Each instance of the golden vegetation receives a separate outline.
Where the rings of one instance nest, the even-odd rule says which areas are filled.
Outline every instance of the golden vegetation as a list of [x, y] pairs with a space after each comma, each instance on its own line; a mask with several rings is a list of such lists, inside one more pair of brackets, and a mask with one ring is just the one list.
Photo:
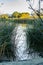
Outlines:
[[30, 14], [28, 13], [22, 13], [20, 17], [21, 18], [30, 18]]
[[[14, 12], [11, 16], [7, 14], [4, 14], [0, 15], [0, 18], [11, 19], [29, 19], [38, 18], [38, 16], [34, 13], [32, 17], [28, 12], [18, 13], [20, 12]], [[41, 17], [42, 18], [43, 18], [42, 14]]]
[[1, 16], [0, 14], [0, 18], [3, 18], [8, 19], [10, 17], [6, 14], [2, 14]]

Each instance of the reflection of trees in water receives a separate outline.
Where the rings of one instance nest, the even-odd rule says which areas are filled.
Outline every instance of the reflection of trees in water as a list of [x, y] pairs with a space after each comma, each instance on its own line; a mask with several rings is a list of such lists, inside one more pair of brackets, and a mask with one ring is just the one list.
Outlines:
[[[14, 44], [15, 44], [16, 48], [16, 52], [15, 50], [16, 54], [16, 60], [27, 60], [28, 56], [27, 52], [26, 51], [27, 47], [26, 40], [26, 34], [25, 30], [26, 30], [25, 24], [18, 24], [13, 31], [12, 36], [13, 34], [12, 39], [12, 43]], [[15, 34], [14, 32], [15, 30]], [[14, 39], [15, 39], [15, 40], [14, 41]], [[15, 42], [15, 43], [14, 43], [14, 42]]]

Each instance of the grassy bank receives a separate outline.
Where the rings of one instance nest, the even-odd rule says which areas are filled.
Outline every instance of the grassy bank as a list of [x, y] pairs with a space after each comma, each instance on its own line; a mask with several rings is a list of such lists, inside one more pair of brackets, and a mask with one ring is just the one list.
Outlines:
[[[43, 25], [41, 25], [41, 22], [43, 22], [39, 19], [17, 19], [13, 20], [7, 19], [0, 19], [0, 59], [1, 61], [2, 57], [6, 56], [7, 59], [11, 59], [12, 58], [10, 57], [15, 58], [15, 55], [13, 53], [13, 48], [14, 50], [12, 43], [11, 42], [11, 38], [12, 32], [16, 25], [16, 24], [27, 24], [27, 44], [29, 44], [29, 39], [30, 41], [30, 50], [31, 48], [35, 50], [33, 51], [39, 52], [43, 52]], [[28, 29], [29, 25], [34, 25], [34, 29], [29, 29], [29, 27]], [[24, 25], [22, 25], [22, 26], [23, 26]], [[43, 55], [42, 54], [42, 56], [43, 56]]]

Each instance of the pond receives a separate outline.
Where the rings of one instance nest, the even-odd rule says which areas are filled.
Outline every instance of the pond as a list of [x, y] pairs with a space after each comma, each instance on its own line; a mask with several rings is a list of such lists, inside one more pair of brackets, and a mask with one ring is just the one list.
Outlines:
[[[40, 59], [41, 57], [39, 56], [39, 52], [37, 53], [37, 52], [34, 52], [33, 48], [30, 49], [29, 45], [30, 46], [30, 39], [29, 38], [31, 37], [28, 35], [28, 45], [27, 45], [27, 33], [28, 33], [28, 31], [31, 32], [31, 30], [33, 30], [35, 26], [33, 24], [24, 24], [24, 23], [22, 24], [20, 23], [19, 24], [17, 23], [16, 25], [14, 22], [13, 23], [11, 22], [9, 23], [9, 22], [6, 22], [6, 23], [5, 22], [2, 22], [0, 23], [0, 51], [1, 53], [0, 53], [0, 60], [3, 60], [3, 61], [9, 61], [10, 60], [10, 61], [20, 61], [21, 62], [21, 61], [24, 61], [25, 62], [24, 60], [26, 60], [26, 63], [30, 62], [31, 63], [31, 61], [27, 61], [27, 60], [32, 60], [32, 63], [34, 59], [36, 60], [36, 57], [37, 59], [39, 58]], [[42, 56], [43, 56], [43, 53], [42, 53]], [[35, 38], [33, 38], [31, 40]], [[34, 42], [35, 44], [36, 42]], [[36, 50], [36, 48], [34, 48]], [[33, 44], [33, 42], [32, 43]], [[38, 49], [40, 48], [40, 47]], [[30, 33], [29, 33], [30, 34]], [[36, 41], [36, 40], [35, 40]], [[32, 59], [33, 59], [33, 60]], [[40, 60], [41, 61], [41, 60]], [[13, 62], [12, 63], [13, 63]]]
[[33, 59], [26, 61], [20, 61], [8, 62], [4, 62], [0, 63], [0, 65], [43, 65], [43, 58], [35, 58], [37, 59]]

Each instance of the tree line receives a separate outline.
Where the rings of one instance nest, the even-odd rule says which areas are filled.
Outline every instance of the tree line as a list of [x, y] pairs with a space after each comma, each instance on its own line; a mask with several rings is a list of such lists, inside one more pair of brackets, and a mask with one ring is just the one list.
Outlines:
[[6, 18], [4, 19], [13, 18], [29, 18], [30, 16], [31, 15], [27, 12], [20, 13], [18, 12], [14, 12], [10, 15], [8, 14], [4, 14], [0, 15], [0, 18]]
[[[0, 18], [8, 19], [9, 18], [17, 18], [15, 19], [19, 18], [23, 19], [24, 18], [28, 18], [26, 19], [30, 18], [28, 19], [33, 18], [35, 18], [33, 17], [38, 18], [38, 17], [35, 12], [34, 14], [33, 12], [33, 16], [31, 13], [31, 16], [29, 12], [23, 12], [21, 13], [16, 11], [14, 12], [13, 13], [9, 15], [10, 14], [2, 14], [1, 13]], [[43, 18], [43, 16], [40, 14], [42, 18]]]

